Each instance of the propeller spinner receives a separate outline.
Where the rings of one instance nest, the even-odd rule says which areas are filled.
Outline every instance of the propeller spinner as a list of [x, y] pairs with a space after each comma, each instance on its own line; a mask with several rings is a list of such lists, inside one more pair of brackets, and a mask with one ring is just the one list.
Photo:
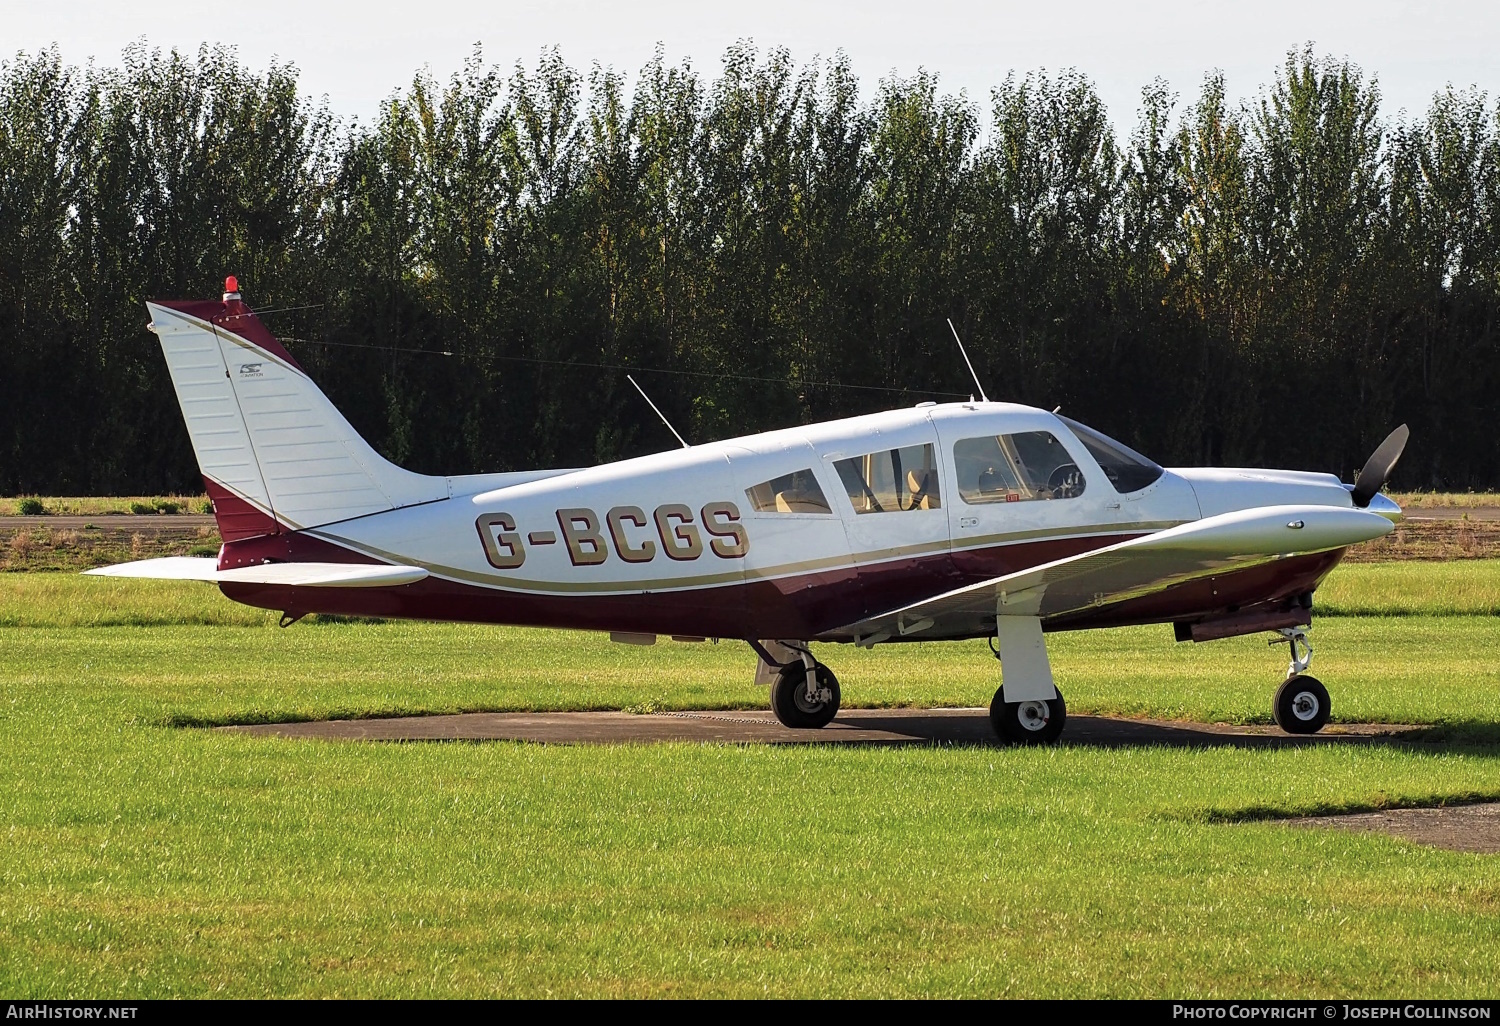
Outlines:
[[1392, 431], [1371, 455], [1357, 477], [1351, 495], [1354, 507], [1366, 508], [1386, 482], [1403, 452], [1409, 437], [1409, 430], [1407, 424], [1402, 424]]

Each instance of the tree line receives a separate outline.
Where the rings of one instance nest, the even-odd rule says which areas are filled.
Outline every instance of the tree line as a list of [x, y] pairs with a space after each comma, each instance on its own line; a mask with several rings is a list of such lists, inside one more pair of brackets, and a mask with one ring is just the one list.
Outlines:
[[131, 47], [117, 68], [68, 67], [54, 49], [0, 63], [0, 493], [145, 493], [195, 488], [196, 467], [142, 301], [215, 296], [231, 272], [263, 318], [374, 446], [413, 470], [449, 473], [590, 464], [675, 445], [624, 378], [635, 374], [690, 442], [967, 394], [974, 390], [945, 320], [961, 333], [990, 397], [1061, 409], [1170, 465], [1262, 465], [1352, 473], [1391, 426], [1407, 420], [1413, 437], [1396, 484], [1455, 489], [1499, 487], [1500, 113], [1480, 90], [1443, 90], [1421, 117], [1383, 117], [1377, 82], [1355, 65], [1296, 49], [1252, 103], [1232, 104], [1217, 74], [1186, 102], [1159, 80], [1144, 89], [1136, 128], [1122, 140], [1089, 80], [1079, 72], [1008, 74], [985, 102], [943, 93], [935, 76], [889, 77], [863, 97], [846, 58], [808, 65], [746, 44], [729, 49], [714, 77], [657, 57], [631, 79], [606, 68], [579, 73], [554, 51], [507, 72], [475, 55], [446, 83], [424, 74], [391, 95], [372, 124], [343, 121], [300, 91], [295, 67], [246, 68], [231, 49], [204, 47], [195, 56]]

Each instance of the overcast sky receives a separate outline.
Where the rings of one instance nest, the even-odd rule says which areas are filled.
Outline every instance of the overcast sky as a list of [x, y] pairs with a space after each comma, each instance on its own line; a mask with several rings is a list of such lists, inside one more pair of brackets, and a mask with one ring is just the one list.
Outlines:
[[987, 108], [988, 91], [1011, 70], [1078, 68], [1092, 78], [1122, 129], [1134, 124], [1141, 86], [1161, 75], [1188, 101], [1209, 69], [1225, 71], [1232, 96], [1247, 98], [1272, 78], [1288, 50], [1311, 40], [1319, 53], [1351, 58], [1379, 79], [1386, 114], [1424, 112], [1433, 93], [1448, 83], [1500, 90], [1500, 0], [1439, 0], [1427, 3], [1392, 0], [1079, 0], [968, 2], [964, 0], [865, 0], [859, 3], [818, 0], [764, 0], [732, 4], [679, 0], [579, 0], [472, 2], [468, 0], [366, 0], [358, 4], [326, 4], [311, 0], [260, 0], [251, 4], [174, 0], [0, 0], [0, 58], [57, 44], [69, 63], [118, 64], [121, 50], [133, 40], [192, 51], [205, 41], [233, 44], [247, 65], [262, 67], [274, 57], [297, 64], [306, 91], [326, 97], [337, 114], [369, 120], [383, 99], [425, 65], [443, 79], [460, 66], [475, 42], [483, 43], [486, 60], [508, 66], [520, 59], [531, 65], [542, 48], [557, 43], [568, 63], [583, 70], [595, 62], [634, 73], [661, 42], [671, 63], [689, 59], [701, 73], [714, 74], [724, 49], [738, 39], [788, 47], [799, 63], [845, 50], [867, 89], [892, 70], [905, 76], [923, 68], [939, 74], [944, 91], [964, 91]]

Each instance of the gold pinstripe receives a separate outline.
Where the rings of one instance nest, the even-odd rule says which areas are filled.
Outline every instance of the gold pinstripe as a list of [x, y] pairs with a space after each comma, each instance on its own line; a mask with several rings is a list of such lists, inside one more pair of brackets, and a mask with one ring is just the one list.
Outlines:
[[[575, 582], [526, 579], [483, 573], [416, 559], [314, 529], [306, 533], [392, 563], [422, 567], [434, 575], [496, 589], [558, 594], [621, 594], [690, 589], [792, 576], [821, 570], [865, 565], [949, 550], [949, 541], [943, 540], [849, 555], [843, 554], [755, 569], [726, 571], [722, 573], [646, 580]], [[963, 547], [951, 551], [964, 552], [1035, 540], [1145, 533], [1178, 525], [1187, 521], [1163, 521], [1030, 530], [1008, 534], [994, 534], [966, 540]]]

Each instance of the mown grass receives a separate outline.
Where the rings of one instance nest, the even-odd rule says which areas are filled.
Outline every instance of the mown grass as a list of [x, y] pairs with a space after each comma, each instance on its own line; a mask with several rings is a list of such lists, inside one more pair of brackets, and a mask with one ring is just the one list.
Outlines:
[[1500, 616], [1500, 559], [1444, 562], [1409, 561], [1371, 564], [1345, 564], [1337, 568], [1315, 595], [1315, 613], [1320, 616], [1390, 616], [1413, 615], [1440, 616], [1465, 615]]
[[213, 585], [188, 582], [96, 577], [65, 573], [0, 574], [0, 627], [81, 627], [203, 625], [228, 626], [274, 626], [279, 615], [226, 600]]
[[[268, 627], [270, 614], [215, 621], [192, 619], [226, 600], [190, 584], [174, 625], [96, 628], [167, 597], [158, 584], [28, 575], [1, 580], [5, 617], [52, 626], [0, 628], [0, 990], [15, 997], [217, 995], [533, 995], [1496, 996], [1500, 945], [1500, 861], [1381, 838], [1233, 819], [1500, 797], [1500, 748], [1469, 745], [1367, 745], [1264, 750], [1060, 747], [1055, 749], [375, 744], [277, 740], [166, 726], [173, 722], [510, 708], [760, 706], [744, 645], [615, 646], [591, 634], [403, 623]], [[1500, 634], [1487, 616], [1439, 616], [1321, 619], [1316, 663], [1340, 718], [1470, 724], [1500, 721]], [[1054, 636], [1054, 664], [1072, 710], [1262, 721], [1286, 657], [1259, 638], [1176, 646], [1167, 627]], [[984, 704], [998, 679], [983, 645], [926, 645], [864, 652], [828, 647], [850, 704]]]
[[[177, 627], [95, 630], [42, 628], [4, 632], [5, 660], [57, 678], [106, 672], [108, 678], [139, 682], [141, 698], [126, 688], [112, 700], [128, 698], [131, 723], [193, 725], [493, 710], [760, 708], [766, 696], [748, 684], [755, 660], [744, 644], [661, 644], [649, 649], [611, 644], [601, 634], [394, 622], [380, 625], [297, 625], [285, 631]], [[1484, 617], [1327, 618], [1314, 629], [1315, 671], [1332, 691], [1334, 717], [1340, 721], [1482, 726], [1500, 722], [1500, 632]], [[1269, 649], [1262, 635], [1198, 645], [1173, 643], [1168, 627], [1054, 635], [1048, 640], [1056, 674], [1072, 711], [1236, 723], [1269, 723], [1271, 695], [1286, 666], [1285, 648]], [[982, 642], [881, 647], [870, 653], [847, 646], [823, 646], [819, 654], [836, 670], [847, 707], [986, 706], [998, 683], [998, 667]]]
[[[1364, 749], [1298, 751], [865, 749], [664, 746], [388, 745], [297, 743], [163, 731], [126, 731], [43, 764], [28, 750], [26, 784], [46, 790], [28, 801], [10, 789], [0, 910], [0, 978], [11, 995], [536, 995], [1493, 996], [1500, 949], [1500, 872], [1494, 861], [1378, 838], [1206, 821], [1245, 804], [1311, 812], [1397, 797], [1424, 802], [1451, 792], [1497, 793], [1500, 760]], [[0, 779], [19, 784], [13, 762]]]

